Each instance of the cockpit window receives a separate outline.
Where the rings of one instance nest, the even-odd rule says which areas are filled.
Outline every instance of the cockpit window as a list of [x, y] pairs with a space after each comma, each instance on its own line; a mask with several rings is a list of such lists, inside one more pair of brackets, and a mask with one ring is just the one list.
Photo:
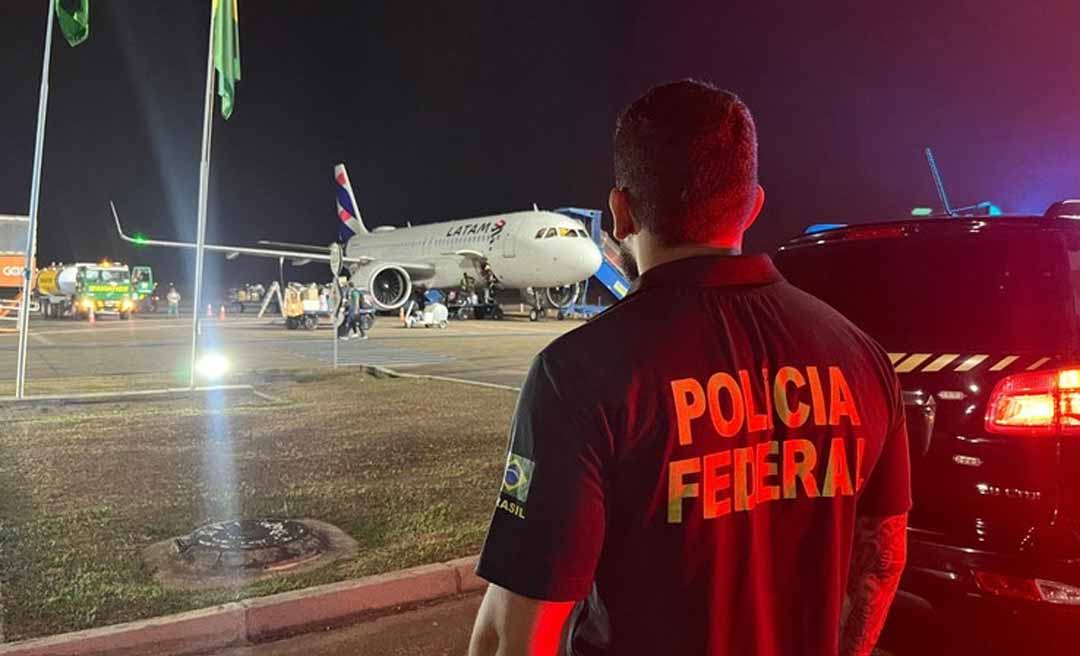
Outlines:
[[588, 238], [587, 232], [581, 229], [563, 227], [553, 228], [541, 228], [536, 234], [535, 239], [548, 238], [559, 236], [559, 237], [582, 238]]

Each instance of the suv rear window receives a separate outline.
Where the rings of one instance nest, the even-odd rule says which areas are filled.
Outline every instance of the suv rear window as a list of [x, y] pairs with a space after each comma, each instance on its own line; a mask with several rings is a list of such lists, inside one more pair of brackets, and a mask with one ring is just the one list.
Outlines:
[[1006, 230], [947, 232], [934, 230], [902, 237], [829, 242], [785, 249], [777, 255], [777, 264], [789, 281], [830, 304], [890, 350], [904, 351], [987, 352], [1034, 351], [1073, 352], [1077, 343], [1076, 289], [1080, 289], [1080, 250], [1067, 249], [1062, 234], [1050, 231]]

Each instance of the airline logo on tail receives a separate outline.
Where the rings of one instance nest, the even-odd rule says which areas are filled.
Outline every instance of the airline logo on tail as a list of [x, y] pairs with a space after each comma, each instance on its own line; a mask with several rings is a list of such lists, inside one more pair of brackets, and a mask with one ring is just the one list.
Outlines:
[[336, 204], [337, 214], [341, 222], [339, 237], [343, 242], [353, 235], [367, 233], [359, 214], [354, 194], [348, 176], [345, 166], [342, 162], [334, 167], [334, 174], [337, 200]]

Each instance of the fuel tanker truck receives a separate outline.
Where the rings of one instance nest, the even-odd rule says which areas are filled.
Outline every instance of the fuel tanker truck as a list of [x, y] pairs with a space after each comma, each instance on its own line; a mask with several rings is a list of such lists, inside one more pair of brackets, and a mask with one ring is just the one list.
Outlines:
[[133, 298], [130, 269], [127, 265], [105, 261], [100, 263], [79, 263], [67, 265], [56, 265], [39, 269], [35, 287], [42, 316], [48, 318], [60, 318], [68, 314], [77, 319], [86, 318], [93, 312], [95, 316], [106, 315], [115, 315], [128, 320], [136, 309], [137, 301]]

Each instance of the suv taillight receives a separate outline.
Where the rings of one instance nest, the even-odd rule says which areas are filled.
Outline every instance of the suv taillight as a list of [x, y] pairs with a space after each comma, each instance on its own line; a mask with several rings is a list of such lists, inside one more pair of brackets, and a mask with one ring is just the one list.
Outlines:
[[1058, 434], [1080, 434], [1080, 368], [1070, 368], [1024, 373], [1006, 377], [997, 384], [990, 398], [985, 418], [985, 429], [991, 433], [1036, 436]]

